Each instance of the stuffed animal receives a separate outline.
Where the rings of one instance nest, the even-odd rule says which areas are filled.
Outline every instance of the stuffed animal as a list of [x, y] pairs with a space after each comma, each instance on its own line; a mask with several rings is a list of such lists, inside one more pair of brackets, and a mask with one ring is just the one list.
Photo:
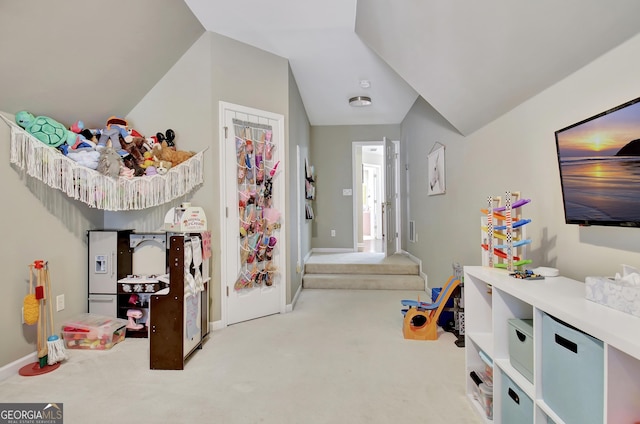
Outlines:
[[164, 141], [160, 144], [156, 144], [153, 148], [152, 153], [156, 161], [170, 161], [173, 167], [187, 160], [196, 154], [195, 153], [186, 151], [177, 150], [173, 150], [169, 148], [166, 141]]
[[98, 162], [98, 165], [96, 170], [104, 175], [116, 178], [120, 175], [120, 169], [123, 165], [123, 160], [121, 156], [116, 151], [113, 147], [110, 140], [106, 142], [105, 147], [101, 150]]
[[76, 145], [78, 135], [69, 130], [62, 124], [49, 117], [43, 116], [36, 117], [27, 111], [19, 111], [15, 116], [16, 123], [37, 139], [49, 146], [57, 148], [66, 143], [69, 147]]
[[143, 151], [151, 151], [153, 145], [157, 143], [157, 139], [154, 137], [146, 137], [134, 129], [128, 129], [129, 134], [123, 139], [128, 143], [132, 142], [134, 138], [138, 137], [143, 139], [142, 145], [141, 147]]
[[169, 170], [172, 166], [171, 162], [162, 160], [155, 162], [155, 167], [157, 174], [162, 175], [166, 175]]
[[130, 154], [126, 154], [123, 158], [123, 163], [126, 168], [132, 171], [132, 176], [141, 176], [145, 174], [145, 170], [141, 167], [138, 164], [135, 158]]
[[120, 144], [122, 144], [122, 148], [130, 154], [135, 160], [137, 165], [141, 165], [145, 162], [144, 153], [146, 150], [144, 147], [145, 141], [143, 137], [138, 137], [128, 136], [124, 138], [124, 142]]
[[174, 139], [175, 139], [175, 132], [171, 129], [167, 129], [164, 135], [160, 132], [156, 133], [156, 137], [157, 143], [161, 143], [164, 141], [166, 141], [168, 147], [174, 150], [176, 150]]
[[149, 167], [154, 165], [153, 153], [149, 152], [144, 152], [143, 156], [144, 160], [143, 162], [140, 166], [141, 168], [146, 169]]

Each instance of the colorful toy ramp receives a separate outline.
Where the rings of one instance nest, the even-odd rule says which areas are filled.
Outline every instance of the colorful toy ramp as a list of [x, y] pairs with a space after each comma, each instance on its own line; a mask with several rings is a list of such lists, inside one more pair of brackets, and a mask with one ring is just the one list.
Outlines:
[[403, 334], [405, 339], [424, 340], [438, 340], [438, 328], [437, 321], [447, 302], [455, 290], [461, 283], [458, 279], [451, 276], [443, 288], [436, 301], [431, 304], [420, 302], [402, 301], [403, 306], [409, 306], [409, 308], [402, 311], [404, 315], [403, 326]]

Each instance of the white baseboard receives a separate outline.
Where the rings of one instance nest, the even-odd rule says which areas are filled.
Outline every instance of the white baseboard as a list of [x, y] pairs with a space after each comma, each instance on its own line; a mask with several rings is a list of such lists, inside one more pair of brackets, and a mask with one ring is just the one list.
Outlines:
[[292, 312], [296, 304], [302, 290], [302, 284], [300, 284], [292, 301], [291, 304], [287, 305], [286, 308], [286, 312]]
[[428, 280], [428, 276], [423, 272], [422, 267], [422, 261], [418, 258], [414, 256], [410, 253], [405, 251], [402, 252], [407, 255], [412, 261], [416, 262], [419, 266], [419, 272], [420, 276], [424, 279], [425, 283], [425, 291], [429, 290]]
[[38, 360], [37, 351], [27, 355], [0, 368], [0, 382], [12, 376], [17, 374], [22, 367], [27, 365]]
[[313, 251], [313, 249], [311, 249], [305, 256], [303, 260], [303, 264], [302, 265], [304, 271], [304, 266], [311, 256]]
[[209, 323], [210, 329], [210, 331], [219, 330], [224, 328], [224, 326], [221, 320], [217, 320], [219, 321], [214, 321]]

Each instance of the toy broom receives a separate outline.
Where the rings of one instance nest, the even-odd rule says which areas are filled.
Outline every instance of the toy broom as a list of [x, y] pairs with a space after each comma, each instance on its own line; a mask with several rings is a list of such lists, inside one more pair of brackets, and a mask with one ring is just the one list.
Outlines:
[[42, 261], [35, 261], [33, 265], [37, 271], [37, 275], [36, 298], [40, 301], [39, 304], [40, 310], [37, 325], [37, 351], [39, 367], [44, 368], [48, 362], [48, 351], [45, 332], [46, 322], [46, 307], [44, 303], [46, 300], [44, 293], [44, 279], [42, 278], [43, 270], [42, 272], [43, 265]]
[[55, 333], [52, 298], [50, 277], [48, 267], [48, 262], [46, 262], [44, 267], [45, 281], [49, 306], [49, 318], [51, 335], [47, 339], [48, 359], [47, 361], [49, 365], [53, 365], [66, 359], [67, 357], [63, 341]]

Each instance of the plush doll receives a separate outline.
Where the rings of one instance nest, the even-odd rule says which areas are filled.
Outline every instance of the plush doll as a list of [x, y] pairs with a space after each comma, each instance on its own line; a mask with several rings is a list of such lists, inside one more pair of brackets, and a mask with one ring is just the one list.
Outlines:
[[185, 151], [177, 150], [173, 150], [169, 148], [166, 141], [164, 141], [160, 144], [156, 144], [153, 148], [152, 152], [154, 157], [158, 161], [162, 160], [171, 162], [172, 166], [175, 166], [187, 160], [192, 157], [196, 153]]
[[125, 139], [124, 138], [129, 135], [128, 128], [127, 129], [128, 123], [125, 119], [114, 116], [112, 116], [107, 120], [106, 127], [107, 130], [113, 129], [117, 129], [121, 138]]
[[15, 116], [16, 123], [37, 139], [49, 146], [58, 148], [66, 143], [69, 146], [75, 146], [78, 139], [78, 135], [69, 130], [62, 124], [49, 117], [43, 116], [36, 117], [27, 111], [19, 111]]
[[100, 138], [98, 140], [98, 146], [105, 146], [108, 140], [110, 140], [114, 149], [119, 150], [124, 149], [121, 145], [121, 139], [123, 140], [128, 135], [127, 124], [127, 120], [112, 115], [107, 121], [105, 128], [101, 132]]
[[109, 140], [101, 151], [99, 156], [98, 165], [96, 170], [104, 175], [116, 178], [120, 175], [120, 169], [123, 165], [123, 160], [121, 156], [116, 151], [113, 147], [110, 140]]

